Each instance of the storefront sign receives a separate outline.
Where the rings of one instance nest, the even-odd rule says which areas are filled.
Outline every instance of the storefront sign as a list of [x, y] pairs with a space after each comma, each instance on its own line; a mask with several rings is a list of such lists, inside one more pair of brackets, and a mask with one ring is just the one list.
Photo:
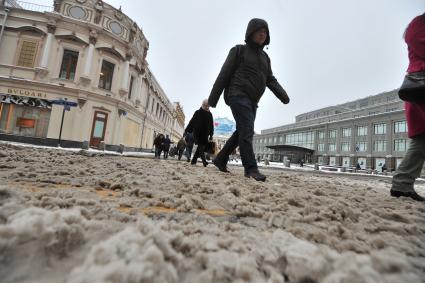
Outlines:
[[43, 99], [29, 97], [23, 96], [13, 95], [1, 94], [0, 92], [0, 103], [6, 103], [20, 105], [34, 107], [44, 108], [51, 109], [52, 105], [50, 101]]
[[21, 89], [15, 88], [7, 88], [7, 93], [13, 95], [23, 96], [30, 97], [43, 98], [47, 98], [47, 94], [46, 93], [32, 90]]

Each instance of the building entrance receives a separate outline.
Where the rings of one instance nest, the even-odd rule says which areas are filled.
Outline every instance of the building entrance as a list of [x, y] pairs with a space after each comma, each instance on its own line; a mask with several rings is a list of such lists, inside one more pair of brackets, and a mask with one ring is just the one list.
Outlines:
[[94, 116], [93, 121], [92, 128], [90, 140], [90, 146], [95, 147], [99, 147], [100, 142], [104, 140], [107, 123], [107, 120], [108, 114], [103, 112], [97, 111], [96, 110]]

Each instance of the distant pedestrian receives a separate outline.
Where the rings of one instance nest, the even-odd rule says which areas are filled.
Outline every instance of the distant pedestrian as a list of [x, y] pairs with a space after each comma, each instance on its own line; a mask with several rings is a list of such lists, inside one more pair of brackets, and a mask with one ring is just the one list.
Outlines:
[[186, 147], [186, 143], [184, 138], [182, 137], [177, 144], [177, 148], [178, 160], [181, 160], [181, 158]]
[[163, 148], [163, 142], [165, 138], [163, 134], [159, 134], [155, 137], [154, 141], [155, 151], [155, 158], [158, 159], [160, 158]]
[[185, 150], [186, 152], [187, 162], [190, 162], [191, 157], [194, 144], [194, 137], [192, 133], [190, 133], [186, 132], [185, 135], [186, 148]]
[[188, 125], [184, 131], [193, 133], [195, 144], [199, 145], [198, 146], [191, 161], [191, 164], [196, 164], [199, 156], [202, 160], [203, 164], [206, 167], [208, 164], [205, 157], [205, 149], [207, 144], [210, 139], [211, 141], [214, 133], [213, 117], [209, 109], [208, 100], [204, 100], [200, 108], [194, 114]]
[[261, 19], [252, 19], [248, 24], [245, 36], [246, 45], [237, 45], [231, 49], [223, 66], [215, 82], [209, 97], [208, 102], [211, 107], [216, 107], [218, 101], [224, 89], [224, 98], [226, 102], [230, 107], [234, 118], [236, 122], [236, 130], [228, 140], [225, 145], [213, 161], [214, 165], [222, 172], [228, 172], [227, 165], [229, 159], [229, 155], [239, 146], [242, 163], [244, 167], [246, 177], [251, 177], [258, 181], [265, 181], [266, 176], [259, 172], [253, 149], [253, 145], [254, 125], [258, 103], [265, 90], [266, 86], [274, 93], [277, 98], [285, 104], [289, 103], [289, 97], [273, 75], [270, 60], [263, 48], [270, 43], [270, 35], [267, 22]]
[[[408, 129], [408, 135], [411, 140], [409, 147], [401, 163], [397, 169], [392, 181], [392, 187], [390, 193], [392, 197], [409, 197], [414, 200], [424, 202], [424, 198], [416, 193], [414, 189], [414, 185], [415, 179], [419, 177], [425, 161], [425, 104], [418, 104], [405, 102], [405, 112]], [[405, 36], [405, 41], [408, 47], [408, 51], [409, 65], [407, 71], [408, 73], [425, 72], [425, 13], [413, 19], [406, 29]]]
[[304, 163], [304, 160], [302, 159], [300, 159], [299, 162], [300, 167], [303, 167]]
[[167, 159], [168, 157], [169, 152], [171, 143], [171, 141], [168, 134], [167, 136], [166, 134], [166, 136], [163, 142], [164, 159]]

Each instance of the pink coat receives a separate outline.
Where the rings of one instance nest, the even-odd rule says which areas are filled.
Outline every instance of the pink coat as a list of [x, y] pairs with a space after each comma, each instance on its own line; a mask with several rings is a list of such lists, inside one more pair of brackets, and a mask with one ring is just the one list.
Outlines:
[[[409, 25], [406, 32], [405, 38], [408, 48], [409, 65], [407, 72], [410, 73], [414, 72], [425, 71], [425, 14], [413, 19]], [[408, 136], [411, 138], [421, 134], [425, 133], [425, 104], [416, 104], [405, 102], [405, 110], [408, 129]]]

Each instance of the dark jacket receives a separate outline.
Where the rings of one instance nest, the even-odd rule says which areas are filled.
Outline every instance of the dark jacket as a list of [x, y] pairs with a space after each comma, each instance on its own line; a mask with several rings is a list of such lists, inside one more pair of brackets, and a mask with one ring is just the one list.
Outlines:
[[180, 150], [184, 150], [186, 146], [186, 143], [184, 138], [181, 138], [177, 144], [177, 149]]
[[159, 149], [160, 148], [162, 149], [163, 148], [164, 136], [160, 134], [154, 139], [154, 143], [155, 147]]
[[194, 138], [192, 133], [188, 132], [186, 132], [185, 137], [186, 146], [190, 148], [193, 147], [194, 142]]
[[202, 144], [204, 145], [208, 143], [208, 136], [213, 136], [214, 130], [213, 121], [213, 117], [210, 111], [205, 110], [201, 108], [195, 112], [193, 116], [185, 130], [185, 132], [193, 133], [194, 139], [196, 144]]
[[253, 102], [258, 103], [265, 90], [266, 86], [274, 93], [276, 97], [284, 103], [289, 103], [289, 98], [285, 91], [273, 75], [269, 57], [263, 50], [264, 46], [269, 44], [270, 40], [270, 36], [269, 31], [266, 41], [262, 47], [252, 41], [251, 37], [253, 33], [261, 28], [268, 28], [267, 22], [261, 19], [252, 19], [248, 25], [245, 37], [246, 44], [242, 46], [243, 52], [238, 51], [237, 45], [231, 49], [221, 70], [215, 82], [212, 90], [208, 99], [209, 106], [215, 107], [220, 97], [221, 93], [225, 90], [225, 95], [234, 96], [248, 96]]
[[169, 151], [171, 143], [171, 140], [167, 137], [166, 137], [163, 142], [163, 148], [165, 151]]

